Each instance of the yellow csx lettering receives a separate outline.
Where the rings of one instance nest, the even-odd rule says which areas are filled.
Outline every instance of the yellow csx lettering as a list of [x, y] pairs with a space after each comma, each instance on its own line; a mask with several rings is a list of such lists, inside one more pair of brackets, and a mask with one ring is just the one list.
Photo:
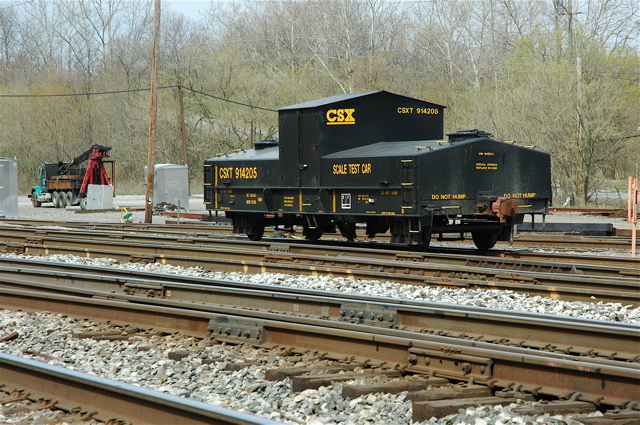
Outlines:
[[257, 179], [258, 175], [257, 167], [241, 167], [237, 168], [231, 167], [221, 167], [219, 170], [219, 177], [222, 179], [236, 178], [237, 179]]
[[331, 109], [326, 112], [327, 125], [347, 125], [356, 123], [355, 117], [353, 115], [356, 109]]
[[221, 167], [219, 170], [219, 177], [223, 179], [230, 178], [232, 178], [233, 174], [232, 175], [233, 169], [233, 167]]
[[256, 179], [258, 174], [257, 171], [257, 167], [244, 167], [242, 168], [236, 168], [235, 171], [235, 178], [238, 179]]

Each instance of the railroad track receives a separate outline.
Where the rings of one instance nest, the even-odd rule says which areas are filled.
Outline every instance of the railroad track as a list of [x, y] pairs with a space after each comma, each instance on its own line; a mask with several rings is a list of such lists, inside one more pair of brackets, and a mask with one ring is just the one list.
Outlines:
[[[152, 232], [157, 234], [162, 233], [168, 236], [177, 233], [186, 233], [208, 235], [232, 235], [232, 227], [227, 224], [222, 224], [187, 221], [176, 222], [172, 224], [114, 223], [64, 222], [10, 219], [1, 219], [0, 222], [8, 225], [29, 227], [34, 226], [62, 226], [67, 228], [113, 230], [121, 230], [129, 232]], [[630, 250], [631, 238], [619, 236], [584, 236], [560, 234], [541, 234], [521, 232], [515, 235], [511, 243], [505, 242], [498, 242], [497, 247], [515, 246], [520, 247], [539, 247], [576, 250], [593, 249], [603, 249]], [[301, 235], [267, 228], [264, 233], [267, 238], [275, 234], [286, 234], [289, 238], [303, 239]], [[322, 242], [334, 243], [344, 243], [344, 239], [337, 233], [332, 241], [330, 234], [326, 234]], [[376, 235], [374, 242], [379, 243], [389, 243], [389, 234]], [[363, 229], [357, 228], [358, 242], [369, 242]], [[403, 245], [397, 245], [392, 249], [408, 249]], [[441, 249], [435, 245], [430, 247], [430, 251]], [[471, 244], [471, 236], [467, 235], [466, 242]], [[437, 242], [437, 236], [434, 234], [433, 241]], [[636, 244], [640, 246], [640, 239]], [[446, 241], [456, 243], [459, 241]], [[244, 239], [244, 236], [236, 235]]]
[[[128, 224], [117, 223], [113, 224], [100, 223], [5, 220], [0, 220], [0, 230], [7, 233], [36, 236], [62, 234], [73, 236], [86, 237], [91, 234], [95, 238], [108, 233], [113, 239], [123, 234], [128, 240], [154, 243], [155, 239], [162, 241], [181, 241], [205, 244], [209, 241], [213, 243], [223, 240], [228, 244], [235, 242], [244, 247], [248, 244], [253, 244], [259, 247], [276, 243], [288, 244], [290, 252], [313, 253], [313, 247], [319, 245], [330, 251], [334, 247], [338, 250], [359, 250], [364, 257], [366, 250], [371, 252], [367, 255], [374, 256], [376, 251], [412, 252], [404, 245], [392, 245], [385, 242], [376, 242], [363, 239], [355, 242], [345, 242], [338, 239], [329, 239], [310, 242], [304, 239], [270, 229], [264, 231], [271, 236], [264, 242], [248, 242], [244, 236], [232, 235], [230, 226], [200, 225]], [[474, 248], [470, 249], [461, 245], [455, 248], [432, 246], [428, 255], [455, 254], [462, 256], [516, 258], [526, 260], [534, 260], [557, 261], [577, 263], [591, 263], [617, 267], [633, 265], [638, 262], [624, 257], [600, 257], [596, 259], [594, 255], [581, 255], [574, 252], [570, 254], [535, 252], [527, 251], [525, 246], [519, 249], [509, 249], [507, 245], [501, 243], [502, 250], [497, 249], [481, 252]], [[537, 246], [538, 237], [531, 235], [532, 244]], [[598, 241], [610, 239], [599, 237], [587, 237]], [[550, 246], [548, 240], [542, 239], [542, 246]], [[522, 235], [523, 241], [528, 240]], [[567, 239], [566, 235], [561, 239]]]
[[84, 296], [125, 299], [129, 302], [153, 303], [157, 300], [169, 300], [225, 307], [228, 314], [241, 315], [244, 309], [271, 311], [293, 316], [305, 315], [340, 322], [358, 323], [372, 326], [500, 344], [582, 356], [599, 357], [631, 362], [640, 362], [640, 353], [636, 352], [640, 326], [504, 310], [490, 311], [484, 308], [407, 300], [395, 300], [355, 294], [331, 294], [310, 290], [187, 276], [158, 277], [156, 273], [71, 264], [44, 264], [39, 260], [0, 258], [0, 287], [21, 288], [25, 290], [55, 292], [61, 294], [84, 292]]
[[[242, 249], [253, 246], [257, 249], [269, 249], [279, 246], [286, 252], [315, 255], [319, 253], [332, 252], [342, 256], [344, 252], [356, 252], [357, 256], [384, 259], [389, 259], [390, 253], [405, 253], [406, 258], [437, 258], [439, 262], [467, 265], [463, 258], [485, 259], [489, 257], [513, 259], [536, 262], [563, 262], [581, 264], [583, 274], [590, 274], [612, 276], [611, 268], [617, 269], [622, 268], [633, 269], [637, 267], [638, 260], [621, 257], [612, 257], [588, 255], [535, 252], [519, 249], [492, 250], [481, 253], [477, 249], [454, 248], [434, 248], [428, 253], [412, 253], [403, 245], [390, 246], [384, 243], [363, 242], [347, 243], [331, 240], [312, 242], [293, 238], [268, 238], [263, 242], [249, 242], [243, 237], [226, 237], [206, 231], [195, 231], [190, 226], [182, 227], [158, 225], [135, 225], [124, 227], [120, 225], [84, 226], [80, 222], [78, 226], [19, 226], [9, 225], [0, 227], [3, 232], [5, 241], [22, 242], [32, 240], [37, 243], [44, 241], [44, 237], [52, 237], [59, 236], [65, 238], [103, 240], [113, 240], [118, 239], [149, 244], [163, 244], [176, 242], [209, 246], [221, 244], [231, 247]], [[590, 264], [602, 267], [585, 269]], [[530, 269], [536, 266], [523, 265], [524, 269]]]
[[[597, 257], [583, 257], [580, 262], [566, 263], [547, 261], [550, 257], [520, 252], [501, 252], [502, 257], [419, 253], [296, 244], [290, 244], [277, 241], [257, 244], [244, 241], [186, 236], [179, 239], [156, 235], [132, 235], [122, 232], [85, 232], [50, 229], [34, 230], [30, 228], [20, 232], [4, 231], [1, 236], [0, 251], [36, 255], [71, 254], [83, 257], [109, 257], [121, 262], [155, 262], [185, 267], [196, 265], [209, 270], [251, 273], [273, 272], [280, 273], [342, 276], [370, 280], [386, 280], [415, 285], [433, 285], [457, 288], [501, 289], [571, 301], [598, 301], [640, 305], [640, 295], [637, 290], [640, 282], [640, 260]], [[587, 258], [595, 259], [596, 264], [586, 263]], [[539, 260], [521, 259], [525, 255]]]
[[[203, 292], [195, 289], [201, 282], [173, 275], [170, 282], [159, 282], [155, 275], [90, 267], [93, 277], [69, 264], [33, 264], [3, 257], [0, 268], [6, 286], [27, 288], [18, 292], [53, 291], [37, 300], [15, 301], [15, 308], [30, 309], [40, 305], [45, 310], [173, 332], [178, 331], [201, 338], [214, 338], [219, 342], [251, 344], [260, 347], [285, 346], [300, 354], [312, 352], [336, 362], [334, 372], [352, 370], [354, 365], [369, 367], [376, 373], [425, 375], [426, 382], [436, 376], [434, 362], [444, 365], [436, 379], [467, 382], [469, 393], [457, 388], [457, 394], [477, 394], [477, 379], [487, 378], [488, 360], [500, 370], [479, 386], [503, 397], [549, 397], [571, 400], [565, 403], [623, 407], [622, 414], [607, 414], [616, 418], [638, 415], [628, 397], [595, 395], [595, 384], [583, 377], [570, 376], [573, 368], [593, 371], [606, 369], [606, 383], [638, 393], [638, 327], [589, 321], [563, 322], [559, 318], [510, 312], [508, 318], [485, 310], [409, 302], [384, 303], [351, 294], [330, 302], [300, 290], [279, 294], [254, 287], [223, 288], [210, 286]], [[275, 239], [257, 245], [233, 238], [217, 239], [188, 227], [188, 233], [165, 230], [88, 227], [34, 230], [30, 225], [14, 233], [12, 224], [2, 231], [0, 250], [40, 255], [63, 253], [91, 257], [110, 257], [122, 262], [150, 262], [233, 271], [326, 274], [455, 287], [501, 288], [569, 300], [609, 300], [638, 305], [639, 261], [621, 258], [561, 256], [526, 252], [493, 250], [490, 255], [477, 255], [477, 250], [418, 253], [338, 246], [317, 248], [306, 241]], [[275, 377], [295, 377], [297, 391], [337, 377], [298, 377], [300, 370], [273, 371]], [[142, 308], [137, 314], [111, 306], [117, 317], [108, 314], [109, 307], [77, 307], [85, 297]], [[543, 372], [539, 380], [560, 380], [540, 391], [537, 379], [521, 378], [538, 372], [532, 365], [528, 371], [513, 372], [517, 359], [531, 361]], [[427, 419], [436, 412], [447, 415], [445, 407], [427, 406], [421, 398], [414, 400], [414, 420]], [[207, 314], [206, 327], [174, 313], [186, 306], [196, 315]], [[372, 390], [351, 385], [344, 385], [349, 394]], [[587, 390], [587, 396], [571, 394], [571, 384]], [[622, 372], [616, 368], [623, 363], [632, 366]], [[365, 334], [342, 333], [365, 328]], [[334, 324], [327, 330], [317, 330], [327, 322]], [[194, 303], [216, 308], [194, 309]], [[75, 279], [71, 287], [64, 284], [66, 278]], [[330, 334], [332, 339], [321, 341], [322, 333]], [[270, 336], [260, 341], [254, 339], [257, 334]], [[242, 249], [247, 251], [242, 260], [237, 261]], [[388, 344], [399, 339], [406, 345]], [[79, 294], [80, 281], [87, 285]], [[487, 354], [496, 350], [496, 359]], [[94, 241], [84, 241], [89, 233]], [[266, 304], [271, 311], [260, 310]]]
[[[154, 329], [169, 333], [180, 332], [199, 338], [211, 338], [220, 343], [247, 344], [263, 348], [287, 347], [287, 353], [302, 355], [311, 353], [335, 361], [338, 369], [369, 368], [380, 374], [417, 375], [422, 389], [439, 381], [465, 382], [475, 388], [481, 386], [505, 397], [498, 402], [507, 403], [519, 397], [550, 397], [564, 403], [598, 406], [604, 410], [614, 407], [628, 407], [624, 415], [637, 415], [633, 408], [640, 393], [640, 365], [637, 358], [628, 358], [638, 337], [638, 326], [549, 317], [509, 312], [510, 317], [478, 308], [449, 310], [406, 301], [396, 305], [380, 299], [376, 310], [366, 310], [376, 304], [373, 297], [350, 297], [345, 300], [285, 288], [275, 289], [230, 288], [213, 284], [175, 283], [175, 276], [139, 276], [139, 280], [106, 274], [104, 270], [95, 270], [90, 273], [46, 273], [55, 284], [38, 282], [35, 289], [33, 279], [43, 270], [23, 265], [3, 272], [4, 287], [0, 290], [0, 302], [3, 307], [30, 311], [43, 310], [146, 329]], [[414, 420], [426, 420], [435, 412], [443, 415], [450, 411], [436, 403], [415, 399], [414, 404]], [[299, 390], [339, 378], [315, 376], [315, 381], [308, 377], [293, 386]], [[490, 332], [500, 321], [503, 325], [496, 335], [512, 335], [515, 344], [509, 344], [508, 338], [478, 337], [472, 333]], [[558, 341], [580, 344], [585, 350], [562, 346]], [[274, 376], [294, 376], [296, 371], [273, 371]], [[451, 336], [465, 323], [470, 333]], [[366, 314], [375, 311], [385, 320], [367, 319]], [[162, 287], [164, 296], [144, 291]], [[515, 341], [528, 333], [531, 344]], [[491, 395], [484, 402], [497, 402]], [[457, 403], [447, 400], [449, 409]], [[83, 288], [101, 286], [101, 290]], [[581, 354], [572, 356], [572, 349]], [[471, 404], [481, 402], [474, 398]]]
[[[178, 424], [182, 423], [195, 424], [246, 425], [277, 425], [282, 423], [191, 400], [128, 384], [77, 372], [73, 370], [15, 356], [0, 353], [0, 384], [5, 397], [0, 397], [0, 405], [20, 402], [22, 411], [47, 409], [67, 412], [62, 416], [58, 416], [55, 422], [78, 423], [91, 421], [112, 424], [124, 423], [145, 424]], [[32, 423], [44, 423], [37, 420]]]

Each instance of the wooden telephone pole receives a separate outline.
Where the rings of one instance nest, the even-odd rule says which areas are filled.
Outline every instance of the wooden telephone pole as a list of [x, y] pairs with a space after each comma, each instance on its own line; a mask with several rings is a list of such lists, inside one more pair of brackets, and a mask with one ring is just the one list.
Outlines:
[[182, 95], [181, 84], [181, 80], [178, 74], [177, 76], [177, 87], [179, 106], [179, 113], [180, 117], [179, 117], [181, 128], [182, 147], [183, 159], [183, 164], [188, 166], [187, 160], [186, 139], [186, 135], [184, 117], [184, 109]]
[[153, 203], [154, 167], [154, 149], [156, 133], [157, 101], [157, 65], [158, 37], [160, 21], [160, 0], [155, 0], [153, 41], [153, 45], [151, 69], [151, 74], [152, 78], [151, 85], [150, 116], [148, 157], [147, 168], [147, 180], [145, 210], [145, 223], [152, 223]]

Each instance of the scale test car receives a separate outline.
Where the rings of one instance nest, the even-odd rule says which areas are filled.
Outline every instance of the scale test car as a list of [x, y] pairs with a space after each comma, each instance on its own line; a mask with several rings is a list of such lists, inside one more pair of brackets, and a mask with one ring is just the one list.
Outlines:
[[498, 240], [510, 240], [515, 225], [523, 222], [525, 215], [546, 215], [551, 202], [551, 175], [549, 154], [512, 142], [500, 142], [481, 130], [461, 131], [444, 135], [443, 106], [384, 91], [338, 95], [279, 109], [279, 141], [271, 140], [256, 142], [253, 148], [222, 155], [206, 160], [204, 166], [204, 201], [209, 211], [223, 212], [233, 223], [234, 232], [246, 234], [250, 240], [261, 240], [265, 227], [293, 230], [301, 228], [305, 239], [316, 240], [326, 233], [339, 231], [348, 240], [355, 240], [357, 226], [363, 227], [368, 238], [390, 231], [392, 243], [405, 244], [416, 250], [427, 249], [433, 236], [438, 234], [440, 240], [463, 240], [469, 233], [478, 249], [485, 250], [493, 247]]

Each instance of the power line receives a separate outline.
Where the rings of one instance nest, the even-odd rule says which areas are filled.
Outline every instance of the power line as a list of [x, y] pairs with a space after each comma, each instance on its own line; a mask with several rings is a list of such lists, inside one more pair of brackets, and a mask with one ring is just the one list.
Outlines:
[[[80, 93], [47, 94], [0, 94], [0, 98], [31, 98], [54, 97], [73, 97], [84, 96], [101, 95], [118, 94], [138, 92], [152, 90], [149, 88], [143, 88], [139, 89], [136, 89], [100, 92]], [[174, 85], [164, 86], [158, 87], [158, 89], [167, 89], [180, 87], [191, 92], [216, 99], [222, 101], [246, 107], [272, 112], [277, 112], [277, 110], [261, 107], [224, 98], [182, 86]]]
[[[88, 96], [95, 95], [116, 94], [129, 93], [133, 92], [148, 91], [151, 89], [149, 88], [143, 88], [141, 89], [124, 90], [116, 91], [97, 92], [85, 93], [77, 93], [55, 94], [40, 94], [36, 95], [32, 94], [21, 94], [17, 95], [5, 94], [0, 94], [0, 97], [15, 98], [22, 98], [45, 97], [67, 97]], [[170, 86], [159, 87], [161, 88], [170, 88], [177, 87], [175, 84]]]
[[254, 109], [258, 109], [267, 111], [272, 112], [277, 112], [276, 110], [255, 106], [252, 105], [226, 99], [205, 93], [195, 90], [182, 86], [183, 89], [191, 91], [191, 92], [199, 94], [219, 100], [247, 107]]

